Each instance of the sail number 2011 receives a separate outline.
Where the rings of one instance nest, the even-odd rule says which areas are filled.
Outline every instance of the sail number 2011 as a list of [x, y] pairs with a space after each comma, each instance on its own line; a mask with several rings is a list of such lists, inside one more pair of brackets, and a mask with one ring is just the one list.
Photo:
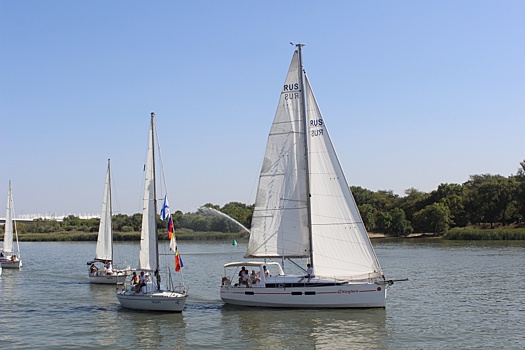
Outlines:
[[314, 119], [310, 120], [310, 131], [311, 137], [322, 136], [323, 136], [323, 131], [325, 130], [321, 127], [324, 125], [323, 119], [319, 118], [321, 119]]

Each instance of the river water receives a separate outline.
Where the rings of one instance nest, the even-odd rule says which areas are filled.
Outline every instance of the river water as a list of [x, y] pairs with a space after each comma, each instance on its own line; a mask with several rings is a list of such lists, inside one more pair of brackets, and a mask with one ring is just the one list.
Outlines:
[[[0, 281], [0, 343], [2, 348], [21, 349], [66, 349], [89, 348], [130, 349], [403, 349], [525, 349], [525, 242], [447, 242], [432, 240], [372, 241], [387, 278], [408, 277], [410, 281], [396, 283], [389, 290], [386, 309], [342, 310], [285, 310], [233, 307], [225, 305], [219, 299], [219, 286], [225, 262], [241, 260], [246, 248], [244, 244], [233, 246], [230, 242], [198, 243], [178, 242], [184, 265], [184, 277], [191, 290], [183, 314], [137, 312], [121, 308], [116, 298], [114, 286], [92, 285], [88, 283], [86, 262], [94, 256], [94, 242], [24, 242], [20, 243], [24, 267], [19, 271], [4, 269]], [[131, 266], [138, 253], [137, 243], [116, 243], [115, 250], [116, 261], [125, 256]]]

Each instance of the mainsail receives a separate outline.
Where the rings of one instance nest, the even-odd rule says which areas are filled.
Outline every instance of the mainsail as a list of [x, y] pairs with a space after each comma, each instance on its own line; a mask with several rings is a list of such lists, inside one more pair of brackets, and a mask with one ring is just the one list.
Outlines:
[[300, 115], [300, 108], [303, 94], [298, 85], [299, 67], [299, 59], [297, 51], [293, 57], [284, 85], [268, 139], [266, 151], [261, 171], [252, 222], [250, 239], [246, 256], [255, 257], [310, 257], [310, 251], [309, 232], [306, 224], [308, 217], [307, 211], [306, 162], [306, 156], [304, 146], [304, 123]]
[[110, 166], [110, 162], [108, 159], [108, 165], [103, 197], [101, 213], [95, 258], [96, 260], [107, 261], [113, 261], [112, 244], [112, 221], [111, 198], [111, 185]]

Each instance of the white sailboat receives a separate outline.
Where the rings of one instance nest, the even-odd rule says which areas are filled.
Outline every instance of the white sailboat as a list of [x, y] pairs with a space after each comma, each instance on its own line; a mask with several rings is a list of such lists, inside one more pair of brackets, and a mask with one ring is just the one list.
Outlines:
[[[146, 282], [144, 286], [138, 286], [126, 284], [125, 289], [117, 292], [117, 297], [122, 306], [126, 308], [141, 310], [178, 312], [182, 312], [188, 295], [186, 287], [182, 284], [178, 286], [174, 286], [171, 273], [168, 267], [168, 275], [167, 285], [161, 285], [159, 257], [158, 235], [156, 221], [157, 206], [156, 185], [155, 156], [155, 118], [154, 113], [151, 113], [151, 123], [148, 152], [147, 161], [145, 169], [145, 187], [140, 249], [138, 270], [148, 273], [151, 279]], [[171, 239], [170, 247], [176, 252], [175, 240], [173, 235]], [[175, 259], [180, 258], [176, 254]]]
[[[268, 139], [266, 151], [260, 176], [249, 242], [246, 257], [264, 259], [264, 261], [233, 262], [224, 265], [225, 273], [220, 291], [221, 298], [225, 303], [245, 306], [319, 308], [352, 308], [385, 307], [387, 288], [394, 281], [386, 280], [346, 180], [312, 90], [303, 68], [301, 50], [303, 45], [299, 44], [294, 52]], [[283, 268], [285, 260], [300, 266], [293, 259], [302, 259], [311, 265], [311, 274], [286, 274]], [[236, 275], [240, 266], [257, 271], [258, 278], [246, 281]]]
[[[9, 181], [8, 195], [7, 200], [6, 213], [4, 231], [4, 236], [3, 247], [0, 253], [0, 268], [20, 269], [22, 267], [22, 263], [18, 238], [16, 223], [14, 220], [14, 208], [12, 192], [11, 181]], [[13, 241], [14, 237], [16, 240], [16, 250], [14, 250]]]
[[95, 256], [94, 260], [86, 263], [90, 266], [88, 272], [90, 283], [99, 284], [110, 284], [123, 283], [130, 273], [130, 269], [119, 270], [114, 266], [113, 255], [112, 211], [111, 182], [110, 160], [108, 158], [108, 164], [102, 206], [97, 242]]

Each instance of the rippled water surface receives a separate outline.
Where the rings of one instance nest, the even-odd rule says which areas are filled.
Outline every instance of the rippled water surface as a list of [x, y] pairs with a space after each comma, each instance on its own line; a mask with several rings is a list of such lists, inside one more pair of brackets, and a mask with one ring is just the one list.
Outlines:
[[[218, 291], [223, 263], [242, 259], [246, 246], [241, 244], [235, 247], [228, 243], [178, 243], [184, 262], [184, 278], [190, 289], [190, 296], [183, 314], [137, 312], [121, 308], [116, 298], [114, 286], [92, 285], [88, 283], [86, 262], [94, 256], [94, 243], [56, 242], [21, 243], [24, 268], [19, 271], [4, 269], [0, 281], [0, 345], [15, 349], [66, 349], [89, 348], [135, 349], [436, 349], [525, 349], [525, 242], [452, 242], [411, 240], [393, 241], [372, 241], [388, 278], [409, 277], [410, 281], [396, 283], [389, 290], [386, 309], [345, 310], [281, 310], [225, 306], [220, 300]], [[115, 246], [116, 261], [124, 259], [133, 266], [138, 250], [136, 243], [122, 243]]]

